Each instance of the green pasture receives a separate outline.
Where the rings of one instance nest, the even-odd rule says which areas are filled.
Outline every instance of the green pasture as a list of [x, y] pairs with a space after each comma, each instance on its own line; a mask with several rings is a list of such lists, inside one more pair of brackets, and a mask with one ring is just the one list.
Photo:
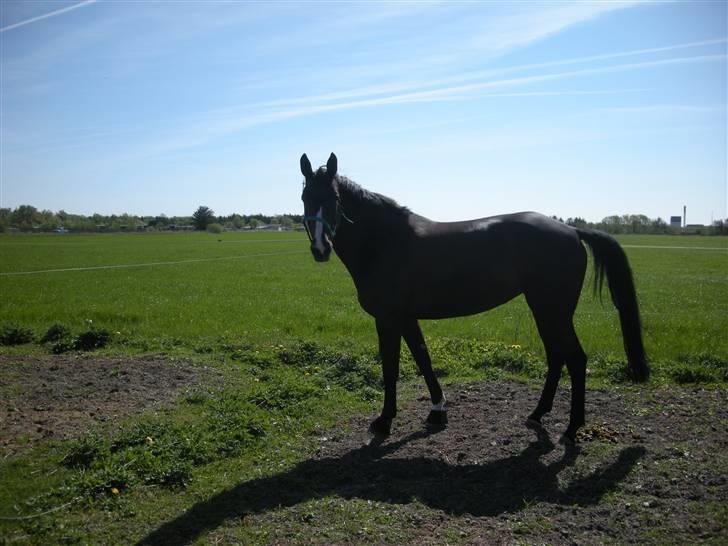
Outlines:
[[[313, 262], [303, 233], [201, 233], [68, 235], [0, 235], [0, 324], [24, 325], [40, 335], [54, 322], [77, 330], [88, 324], [112, 331], [111, 352], [182, 351], [207, 350], [225, 343], [285, 344], [302, 340], [357, 347], [373, 347], [376, 343], [372, 319], [359, 308], [352, 280], [336, 257], [325, 265]], [[727, 238], [691, 236], [621, 236], [631, 262], [642, 307], [646, 348], [652, 360], [676, 360], [691, 354], [728, 355], [728, 242]], [[461, 339], [516, 344], [541, 355], [541, 343], [523, 297], [499, 308], [476, 316], [423, 323], [427, 338]], [[593, 296], [588, 276], [576, 316], [576, 327], [588, 354], [622, 356], [618, 317], [606, 293], [603, 303]]]
[[[185, 390], [173, 404], [99, 427], [76, 439], [38, 443], [20, 454], [0, 457], [0, 544], [133, 544], [208, 499], [261, 477], [281, 475], [312, 454], [325, 431], [354, 415], [375, 414], [382, 398], [373, 321], [359, 308], [351, 278], [337, 258], [324, 265], [312, 261], [305, 235], [294, 233], [47, 235], [0, 235], [0, 328], [30, 329], [34, 338], [23, 344], [0, 346], [11, 375], [16, 355], [51, 352], [39, 339], [55, 323], [75, 333], [96, 329], [110, 332], [110, 343], [100, 351], [126, 355], [160, 353], [183, 356], [191, 365], [214, 371], [219, 381]], [[725, 387], [728, 367], [728, 238], [643, 236], [621, 238], [632, 264], [643, 312], [645, 341], [655, 371], [650, 385], [697, 383]], [[445, 382], [495, 380], [531, 381], [537, 389], [545, 373], [541, 345], [525, 301], [521, 298], [479, 316], [423, 323], [437, 369]], [[284, 520], [293, 543], [307, 543], [313, 522], [323, 521], [336, 532], [326, 540], [350, 542], [359, 528], [372, 528], [395, 544], [408, 538], [407, 514], [426, 519], [433, 513], [415, 503], [405, 507], [341, 499], [334, 494], [296, 506], [311, 516], [293, 517], [284, 508], [249, 517], [244, 515], [202, 534], [196, 543], [216, 543], [221, 536], [231, 543], [266, 544]], [[602, 305], [586, 285], [576, 316], [577, 328], [590, 359], [590, 385], [619, 385], [627, 390], [617, 315], [606, 293]], [[401, 399], [412, 399], [424, 391], [410, 359], [403, 359]], [[597, 467], [604, 450], [593, 450], [583, 463]], [[303, 490], [315, 486], [316, 475], [294, 485]], [[14, 394], [15, 385], [7, 384], [0, 398]], [[518, 534], [519, 521], [508, 522]], [[639, 497], [636, 506], [651, 499]]]

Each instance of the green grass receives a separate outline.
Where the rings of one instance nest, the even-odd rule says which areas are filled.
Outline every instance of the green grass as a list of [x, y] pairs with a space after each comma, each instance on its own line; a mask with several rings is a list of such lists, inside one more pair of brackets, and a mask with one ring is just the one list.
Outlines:
[[[370, 347], [376, 343], [372, 319], [359, 308], [351, 279], [336, 257], [329, 264], [316, 264], [308, 253], [303, 234], [280, 233], [59, 235], [0, 235], [0, 325], [11, 324], [32, 329], [39, 338], [55, 322], [79, 331], [89, 324], [114, 333], [112, 347], [119, 351], [192, 350], [243, 340], [263, 345], [305, 339]], [[622, 236], [635, 276], [643, 314], [647, 350], [652, 359], [674, 361], [698, 352], [728, 358], [728, 240], [716, 237], [664, 236]], [[423, 323], [427, 338], [455, 338], [516, 344], [542, 355], [541, 342], [524, 299], [520, 298], [481, 315]], [[576, 327], [588, 355], [621, 355], [622, 342], [616, 313], [607, 296], [603, 304], [590, 293], [588, 279], [576, 315]], [[152, 263], [136, 267], [7, 275], [2, 273]], [[721, 248], [725, 250], [703, 250], [698, 247]], [[659, 249], [652, 246], [685, 247]]]
[[[241, 482], [286, 471], [310, 452], [312, 438], [348, 415], [376, 410], [381, 394], [373, 320], [360, 309], [351, 279], [337, 258], [324, 265], [313, 262], [303, 234], [186, 234], [46, 235], [0, 236], [0, 328], [31, 342], [0, 347], [7, 354], [51, 353], [60, 338], [74, 350], [89, 331], [111, 333], [103, 352], [121, 354], [160, 352], [183, 354], [224, 374], [224, 388], [188, 392], [175, 404], [71, 441], [41, 444], [24, 455], [0, 462], [0, 516], [35, 515], [69, 504], [61, 510], [28, 520], [0, 521], [0, 539], [32, 543], [130, 543], [197, 503]], [[624, 236], [642, 306], [646, 347], [652, 360], [656, 384], [727, 383], [728, 367], [728, 238]], [[483, 315], [422, 323], [438, 372], [446, 382], [476, 379], [542, 380], [544, 367], [541, 343], [523, 297]], [[326, 526], [317, 526], [317, 541], [398, 540], [398, 522], [408, 513], [362, 501], [348, 502], [332, 497], [286, 509], [259, 524], [242, 521], [227, 527], [234, 539], [249, 543], [265, 543], [270, 525], [283, 528], [290, 540], [300, 539], [310, 522], [335, 517], [330, 537]], [[590, 385], [624, 383], [624, 357], [616, 312], [606, 296], [602, 305], [586, 286], [576, 316], [577, 330], [589, 355]], [[126, 265], [131, 267], [16, 274], [28, 271]], [[405, 379], [415, 377], [414, 363], [405, 355], [401, 372]], [[525, 526], [541, 525], [543, 521], [523, 522]]]

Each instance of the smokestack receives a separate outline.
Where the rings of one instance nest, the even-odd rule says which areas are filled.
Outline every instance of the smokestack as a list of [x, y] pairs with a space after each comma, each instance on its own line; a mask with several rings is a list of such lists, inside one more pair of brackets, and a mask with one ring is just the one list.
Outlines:
[[684, 204], [683, 211], [683, 227], [686, 227], [686, 207]]

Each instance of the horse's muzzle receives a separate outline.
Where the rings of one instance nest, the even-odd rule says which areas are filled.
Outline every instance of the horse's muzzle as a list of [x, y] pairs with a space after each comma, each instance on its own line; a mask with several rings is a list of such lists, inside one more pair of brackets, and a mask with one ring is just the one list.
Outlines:
[[318, 262], [325, 262], [329, 260], [331, 252], [331, 247], [327, 245], [324, 248], [323, 252], [318, 248], [314, 245], [311, 245], [311, 252], [314, 258]]

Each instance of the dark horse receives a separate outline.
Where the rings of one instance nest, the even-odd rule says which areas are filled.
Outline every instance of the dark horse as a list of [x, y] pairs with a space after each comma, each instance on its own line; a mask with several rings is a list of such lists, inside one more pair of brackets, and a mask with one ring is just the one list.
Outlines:
[[327, 261], [333, 248], [352, 276], [362, 308], [376, 320], [385, 391], [382, 414], [369, 425], [372, 434], [388, 435], [396, 412], [396, 382], [398, 378], [401, 338], [406, 342], [426, 382], [433, 404], [427, 423], [442, 424], [446, 421], [444, 394], [434, 373], [418, 319], [437, 319], [474, 314], [499, 306], [523, 293], [532, 312], [546, 351], [548, 371], [539, 403], [528, 419], [530, 426], [539, 426], [543, 415], [550, 412], [564, 362], [569, 372], [572, 384], [570, 422], [563, 436], [572, 443], [584, 421], [586, 357], [574, 330], [573, 319], [585, 275], [587, 257], [583, 242], [591, 248], [595, 263], [595, 290], [600, 290], [606, 276], [614, 305], [618, 309], [631, 378], [645, 382], [649, 373], [642, 341], [638, 305], [631, 272], [625, 253], [613, 237], [598, 231], [574, 228], [531, 211], [458, 222], [435, 222], [414, 213], [385, 196], [366, 190], [337, 173], [337, 157], [332, 153], [326, 166], [314, 171], [305, 153], [299, 161], [305, 181], [302, 197], [304, 205], [304, 223], [311, 242], [312, 256], [319, 262]]

